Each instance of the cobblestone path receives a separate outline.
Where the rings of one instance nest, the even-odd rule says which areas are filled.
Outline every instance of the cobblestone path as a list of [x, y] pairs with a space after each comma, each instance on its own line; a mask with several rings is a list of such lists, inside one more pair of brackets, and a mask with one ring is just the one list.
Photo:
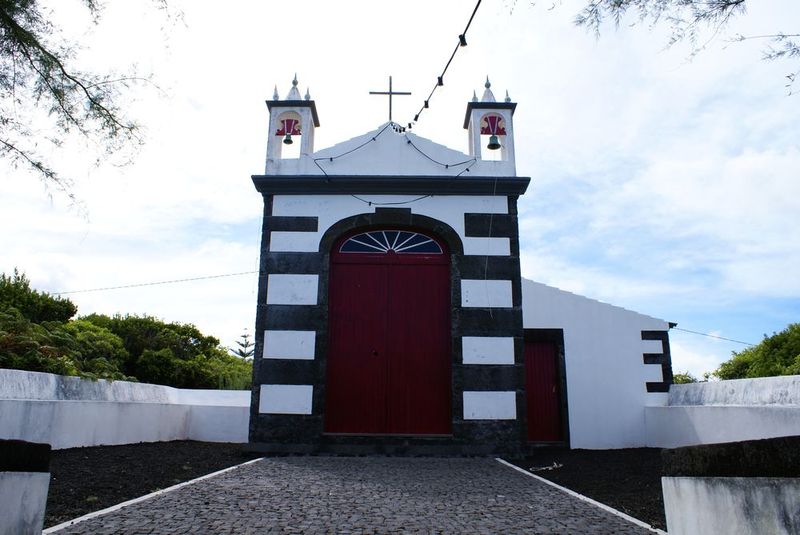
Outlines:
[[312, 457], [282, 457], [262, 460], [60, 530], [58, 534], [266, 534], [462, 534], [646, 534], [652, 532], [486, 458]]

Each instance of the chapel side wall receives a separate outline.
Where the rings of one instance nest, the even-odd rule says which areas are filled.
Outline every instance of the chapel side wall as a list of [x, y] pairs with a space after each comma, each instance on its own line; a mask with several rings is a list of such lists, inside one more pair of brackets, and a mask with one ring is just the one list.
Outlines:
[[564, 345], [571, 448], [594, 449], [640, 447], [647, 445], [645, 407], [666, 404], [668, 384], [671, 380], [667, 331], [667, 322], [526, 280], [522, 280], [524, 329], [563, 329]]
[[[451, 249], [452, 356], [453, 360], [452, 404], [454, 437], [450, 443], [494, 449], [503, 443], [520, 447], [524, 434], [524, 360], [522, 336], [522, 297], [519, 279], [519, 253], [516, 198], [503, 196], [440, 195], [397, 206], [383, 207], [379, 203], [403, 202], [415, 197], [404, 195], [362, 195], [374, 204], [370, 205], [348, 195], [265, 195], [265, 217], [256, 330], [257, 340], [250, 441], [266, 447], [298, 451], [317, 451], [323, 430], [325, 369], [327, 346], [327, 289], [331, 240], [349, 230], [374, 225], [422, 228], [445, 238]], [[498, 345], [497, 360], [464, 363], [462, 338], [483, 338]]]

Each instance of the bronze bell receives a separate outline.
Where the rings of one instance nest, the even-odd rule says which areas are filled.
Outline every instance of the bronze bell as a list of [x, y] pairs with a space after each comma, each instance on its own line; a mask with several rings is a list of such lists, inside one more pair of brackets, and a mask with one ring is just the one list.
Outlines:
[[286, 134], [283, 140], [283, 143], [287, 145], [291, 145], [293, 142], [291, 135], [291, 133], [286, 133]]
[[490, 150], [496, 150], [502, 147], [500, 143], [497, 135], [491, 135], [487, 147]]

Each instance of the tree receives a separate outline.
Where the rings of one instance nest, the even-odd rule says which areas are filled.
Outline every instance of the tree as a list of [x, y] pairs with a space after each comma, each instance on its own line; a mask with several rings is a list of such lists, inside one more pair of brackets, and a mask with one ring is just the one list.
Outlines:
[[238, 348], [229, 348], [232, 354], [243, 359], [249, 359], [253, 357], [254, 353], [254, 344], [250, 341], [251, 335], [245, 330], [245, 331], [236, 342]]
[[34, 323], [40, 323], [48, 321], [66, 322], [76, 314], [77, 306], [68, 299], [60, 297], [54, 297], [44, 292], [40, 292], [31, 288], [30, 283], [24, 273], [20, 274], [16, 268], [12, 276], [8, 276], [4, 273], [0, 273], [0, 307], [11, 307], [17, 310], [26, 318]]
[[[743, 15], [746, 11], [746, 0], [590, 0], [586, 6], [575, 18], [576, 24], [591, 29], [598, 35], [603, 22], [610, 18], [617, 27], [631, 11], [640, 22], [646, 22], [652, 25], [665, 24], [670, 26], [671, 33], [668, 45], [687, 40], [692, 45], [692, 54], [696, 53], [721, 33], [732, 18]], [[798, 61], [794, 64], [793, 71], [787, 75], [789, 90], [800, 71], [800, 34], [778, 32], [768, 35], [737, 35], [730, 37], [734, 42], [755, 39], [764, 40], [768, 43], [763, 53], [763, 58], [768, 60], [785, 59]], [[700, 41], [708, 34], [707, 41]]]
[[140, 381], [185, 388], [221, 388], [244, 389], [251, 387], [252, 364], [229, 354], [221, 347], [218, 338], [205, 335], [192, 324], [168, 323], [150, 316], [122, 315], [109, 316], [98, 314], [90, 314], [82, 319], [97, 326], [106, 328], [121, 339], [128, 356], [121, 368], [126, 374], [137, 377]]
[[691, 374], [690, 372], [686, 371], [687, 372], [677, 373], [673, 374], [673, 384], [684, 384], [697, 383], [698, 379]]
[[[60, 35], [59, 27], [51, 19], [53, 13], [42, 6], [40, 0], [0, 0], [0, 154], [15, 167], [21, 166], [34, 172], [49, 186], [53, 186], [74, 200], [69, 179], [61, 175], [48, 163], [40, 146], [47, 142], [53, 147], [58, 147], [73, 134], [99, 147], [105, 155], [115, 154], [125, 148], [140, 144], [139, 125], [127, 115], [119, 102], [121, 94], [133, 84], [148, 80], [129, 75], [88, 72], [71, 66], [78, 46], [74, 43], [67, 43]], [[102, 8], [101, 0], [81, 0], [95, 24], [99, 21]], [[47, 120], [54, 129], [42, 135], [42, 120]], [[159, 7], [166, 8], [166, 0], [153, 0]]]
[[732, 358], [724, 363], [714, 372], [715, 376], [721, 379], [735, 379], [800, 374], [800, 323], [789, 324], [785, 330], [768, 337], [765, 335], [763, 340], [757, 345], [732, 354]]

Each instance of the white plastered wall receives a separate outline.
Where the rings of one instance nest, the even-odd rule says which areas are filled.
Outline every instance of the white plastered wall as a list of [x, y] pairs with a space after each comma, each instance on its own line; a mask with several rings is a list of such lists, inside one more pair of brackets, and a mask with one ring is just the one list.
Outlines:
[[[510, 255], [510, 238], [465, 237], [465, 213], [508, 214], [508, 201], [506, 196], [439, 196], [423, 198], [413, 195], [360, 195], [368, 203], [348, 195], [274, 195], [271, 215], [293, 217], [318, 217], [318, 230], [314, 232], [272, 232], [270, 238], [270, 252], [318, 252], [323, 234], [332, 226], [343, 219], [360, 214], [372, 213], [383, 203], [398, 203], [413, 201], [399, 206], [411, 209], [412, 213], [429, 217], [447, 224], [458, 234], [463, 243], [465, 255]], [[308, 305], [318, 304], [318, 275], [283, 274], [277, 275], [271, 274], [268, 279], [267, 304]], [[312, 385], [281, 385], [263, 384], [260, 388], [259, 412], [282, 414], [310, 414]], [[265, 358], [300, 359], [313, 359], [314, 331], [265, 331]], [[512, 307], [511, 281], [463, 280], [462, 285], [462, 306], [499, 307]], [[509, 410], [477, 410], [475, 418], [505, 419], [509, 417]], [[507, 392], [499, 392], [501, 406], [506, 407]], [[308, 342], [303, 346], [301, 338]]]
[[563, 329], [571, 448], [593, 449], [640, 447], [646, 445], [645, 407], [649, 405], [665, 405], [667, 394], [647, 393], [646, 382], [659, 382], [663, 380], [660, 365], [647, 365], [643, 363], [643, 353], [661, 353], [661, 342], [641, 340], [641, 330], [668, 330], [667, 322], [567, 292], [535, 282], [522, 279], [523, 325], [525, 329]]
[[[348, 195], [322, 195], [318, 196], [298, 195], [275, 195], [273, 201], [272, 216], [311, 216], [318, 217], [318, 230], [314, 232], [271, 232], [270, 252], [318, 252], [321, 237], [332, 225], [341, 220], [358, 214], [373, 213], [380, 203], [394, 203], [412, 201], [420, 197], [416, 195], [365, 195], [359, 196], [373, 204], [371, 205]], [[465, 254], [478, 255], [509, 255], [509, 238], [493, 238], [465, 237], [465, 213], [483, 213], [508, 214], [508, 202], [506, 196], [434, 196], [417, 200], [401, 206], [412, 209], [412, 213], [427, 216], [445, 223], [456, 231], [464, 243]]]

